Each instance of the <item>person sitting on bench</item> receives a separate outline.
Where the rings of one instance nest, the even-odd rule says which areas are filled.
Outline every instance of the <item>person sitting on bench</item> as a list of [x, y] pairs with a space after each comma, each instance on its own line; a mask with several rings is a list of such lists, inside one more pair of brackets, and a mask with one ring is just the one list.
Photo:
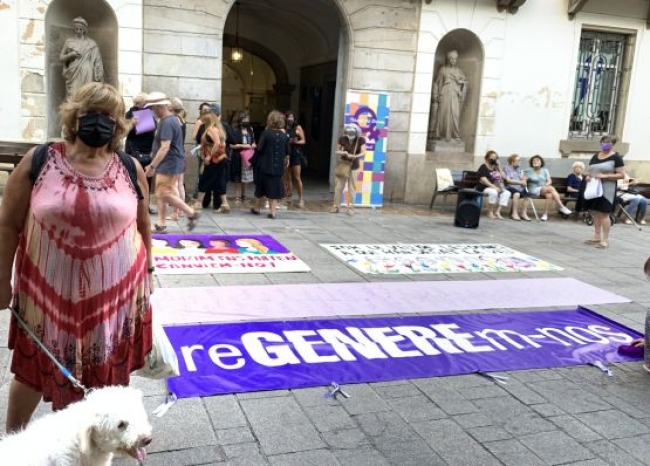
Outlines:
[[531, 168], [526, 170], [526, 174], [528, 181], [528, 190], [533, 197], [544, 197], [546, 200], [544, 206], [544, 212], [540, 218], [543, 221], [547, 221], [551, 202], [554, 201], [559, 207], [559, 211], [565, 215], [569, 215], [573, 212], [563, 204], [560, 198], [559, 194], [551, 184], [552, 180], [548, 169], [544, 168], [545, 163], [543, 158], [539, 155], [534, 155], [529, 162]]
[[648, 203], [647, 199], [642, 195], [637, 193], [633, 187], [638, 181], [638, 180], [629, 177], [626, 173], [624, 178], [617, 181], [617, 190], [616, 194], [621, 207], [624, 208], [628, 215], [624, 222], [626, 224], [632, 224], [632, 218], [641, 225], [646, 225], [645, 217]]
[[584, 163], [580, 161], [575, 161], [572, 166], [572, 173], [568, 175], [567, 180], [567, 191], [566, 198], [578, 198], [578, 196], [583, 177], [582, 173], [583, 173], [585, 167]]

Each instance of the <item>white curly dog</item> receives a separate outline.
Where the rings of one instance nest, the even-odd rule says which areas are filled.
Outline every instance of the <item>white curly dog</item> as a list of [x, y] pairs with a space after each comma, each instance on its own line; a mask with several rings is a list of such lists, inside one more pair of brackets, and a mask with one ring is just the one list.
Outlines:
[[72, 404], [63, 410], [46, 415], [32, 422], [22, 431], [6, 436], [0, 443], [0, 465], [25, 466], [110, 466], [115, 453], [121, 456], [129, 455], [140, 462], [144, 461], [146, 454], [145, 447], [152, 441], [152, 430], [143, 403], [142, 391], [128, 387], [114, 386], [91, 391], [84, 400]]

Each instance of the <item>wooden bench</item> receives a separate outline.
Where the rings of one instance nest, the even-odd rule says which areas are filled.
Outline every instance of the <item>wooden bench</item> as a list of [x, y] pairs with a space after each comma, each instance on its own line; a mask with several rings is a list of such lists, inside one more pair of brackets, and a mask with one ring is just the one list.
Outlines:
[[443, 199], [442, 206], [443, 210], [447, 208], [447, 197], [450, 195], [457, 195], [460, 189], [474, 189], [478, 183], [478, 173], [474, 171], [463, 171], [460, 179], [454, 181], [452, 185], [442, 190], [435, 192], [430, 203], [430, 209], [434, 207], [435, 200], [438, 195], [442, 195]]
[[35, 143], [25, 142], [14, 142], [0, 141], [0, 171], [6, 171], [11, 172], [18, 164], [22, 159], [23, 155], [36, 145]]

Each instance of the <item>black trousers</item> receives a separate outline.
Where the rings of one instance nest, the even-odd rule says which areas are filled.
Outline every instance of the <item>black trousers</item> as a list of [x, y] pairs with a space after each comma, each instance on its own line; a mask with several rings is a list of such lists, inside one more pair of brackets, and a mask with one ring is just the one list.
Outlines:
[[228, 166], [225, 161], [218, 164], [209, 164], [205, 166], [199, 181], [199, 192], [205, 193], [202, 204], [203, 208], [208, 208], [211, 202], [212, 202], [214, 210], [221, 207], [221, 196], [227, 193], [227, 186]]

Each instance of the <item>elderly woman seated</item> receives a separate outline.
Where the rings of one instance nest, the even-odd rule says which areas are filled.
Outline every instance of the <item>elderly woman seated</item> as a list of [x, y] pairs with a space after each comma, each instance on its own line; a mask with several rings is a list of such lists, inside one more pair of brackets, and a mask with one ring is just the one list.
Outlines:
[[647, 199], [642, 195], [636, 192], [633, 187], [638, 181], [625, 174], [625, 178], [617, 180], [617, 193], [616, 193], [618, 200], [629, 216], [624, 222], [626, 224], [632, 224], [632, 218], [634, 218], [636, 222], [642, 225], [646, 225], [645, 217], [648, 203]]
[[[527, 205], [530, 195], [527, 190], [527, 180], [520, 168], [520, 157], [516, 154], [512, 154], [508, 159], [508, 164], [505, 168], [505, 188], [511, 193], [512, 203], [512, 212], [511, 219], [518, 221], [523, 220], [528, 221], [532, 220], [527, 215]], [[519, 213], [521, 203], [521, 214]]]
[[568, 175], [567, 180], [567, 192], [566, 197], [573, 198], [578, 198], [578, 196], [583, 177], [582, 173], [583, 173], [585, 167], [584, 163], [580, 161], [575, 161], [572, 166], [572, 173]]
[[563, 204], [558, 193], [552, 185], [552, 179], [548, 170], [544, 168], [545, 164], [544, 159], [539, 155], [535, 155], [529, 160], [530, 168], [526, 170], [526, 176], [528, 180], [527, 189], [533, 197], [545, 197], [544, 212], [540, 218], [543, 222], [548, 220], [548, 214], [552, 200], [559, 206], [559, 211], [565, 215], [569, 215], [573, 212]]

